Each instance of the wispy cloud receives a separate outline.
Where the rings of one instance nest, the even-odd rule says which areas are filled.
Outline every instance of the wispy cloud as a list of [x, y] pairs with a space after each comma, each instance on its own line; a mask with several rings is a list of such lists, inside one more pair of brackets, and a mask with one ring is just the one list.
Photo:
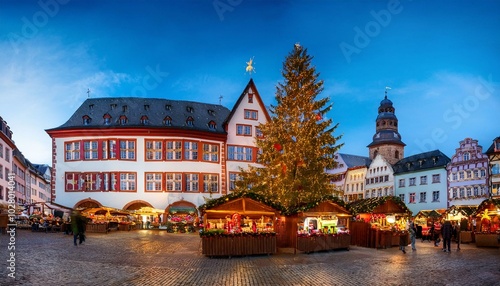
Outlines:
[[8, 123], [14, 133], [14, 141], [19, 141], [18, 147], [30, 161], [41, 163], [50, 163], [51, 153], [51, 144], [49, 136], [45, 133], [44, 129], [56, 127], [64, 123], [72, 113], [87, 97], [87, 88], [92, 87], [92, 94], [108, 94], [116, 85], [133, 80], [128, 75], [107, 70], [102, 70], [98, 64], [98, 60], [93, 58], [83, 45], [62, 46], [58, 39], [34, 39], [19, 46], [17, 51], [12, 50], [8, 42], [0, 42], [0, 48], [3, 52], [0, 62], [0, 97], [2, 101], [0, 108], [0, 114]]

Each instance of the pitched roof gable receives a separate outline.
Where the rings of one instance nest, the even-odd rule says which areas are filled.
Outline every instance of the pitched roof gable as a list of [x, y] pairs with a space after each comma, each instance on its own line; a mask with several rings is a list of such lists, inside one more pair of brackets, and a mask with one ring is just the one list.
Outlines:
[[254, 99], [258, 104], [264, 112], [267, 121], [270, 121], [271, 119], [268, 112], [255, 85], [255, 84], [251, 78], [250, 80], [239, 97], [232, 109], [225, 122], [225, 126], [229, 123], [232, 118], [238, 107], [246, 96], [250, 88], [254, 93]]

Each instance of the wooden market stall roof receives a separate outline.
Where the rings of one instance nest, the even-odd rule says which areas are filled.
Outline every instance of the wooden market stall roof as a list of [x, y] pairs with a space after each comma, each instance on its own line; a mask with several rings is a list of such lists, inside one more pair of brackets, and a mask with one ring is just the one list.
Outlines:
[[435, 210], [422, 210], [418, 212], [415, 216], [416, 217], [432, 218], [435, 219], [441, 218], [446, 211], [446, 209], [439, 209]]
[[462, 216], [468, 217], [474, 214], [477, 210], [477, 206], [475, 205], [452, 205], [452, 206], [448, 208], [445, 212], [445, 214], [450, 214], [455, 215], [462, 214]]
[[319, 216], [333, 213], [341, 217], [347, 217], [351, 216], [351, 214], [345, 207], [338, 204], [332, 201], [325, 201], [319, 203], [313, 207], [309, 209], [302, 212], [301, 214], [304, 216]]
[[257, 194], [249, 192], [242, 192], [240, 193], [232, 193], [219, 198], [210, 200], [206, 203], [200, 206], [199, 209], [202, 216], [207, 215], [213, 218], [222, 218], [237, 212], [242, 215], [247, 216], [260, 216], [264, 215], [271, 216], [275, 216], [279, 213], [281, 209], [266, 198]]
[[383, 197], [378, 197], [358, 200], [353, 202], [348, 205], [347, 209], [354, 215], [365, 213], [395, 214], [411, 214], [411, 212], [405, 204], [401, 200], [399, 197], [391, 196], [385, 196]]
[[500, 199], [495, 199], [491, 198], [486, 200], [485, 200], [478, 206], [476, 212], [473, 214], [478, 215], [480, 215], [486, 211], [487, 209], [489, 213], [500, 213], [499, 211], [500, 207]]

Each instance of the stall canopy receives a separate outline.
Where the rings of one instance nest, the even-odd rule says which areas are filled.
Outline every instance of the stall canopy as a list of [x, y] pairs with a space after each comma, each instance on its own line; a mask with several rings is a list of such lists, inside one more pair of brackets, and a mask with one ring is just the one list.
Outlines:
[[485, 200], [479, 205], [474, 213], [474, 215], [478, 216], [484, 214], [485, 212], [491, 214], [500, 214], [500, 199], [495, 199], [492, 198]]
[[255, 200], [247, 197], [235, 198], [237, 199], [229, 200], [222, 204], [214, 206], [210, 208], [202, 209], [202, 214], [206, 214], [209, 218], [225, 218], [226, 216], [234, 214], [236, 212], [243, 216], [253, 218], [264, 216], [262, 215], [274, 217], [278, 212], [273, 208]]
[[399, 197], [389, 196], [379, 197], [358, 200], [348, 204], [347, 209], [354, 215], [365, 213], [395, 214], [407, 215], [411, 215], [411, 212], [405, 204], [401, 200]]
[[146, 215], [146, 216], [151, 215], [155, 216], [153, 215], [163, 214], [165, 211], [161, 209], [157, 209], [150, 207], [141, 207], [141, 208], [131, 211], [133, 214]]
[[452, 206], [446, 210], [446, 215], [450, 215], [454, 217], [455, 217], [459, 216], [468, 218], [469, 217], [475, 213], [477, 209], [477, 206], [471, 205], [469, 206], [465, 205], [461, 206], [457, 205], [454, 205]]

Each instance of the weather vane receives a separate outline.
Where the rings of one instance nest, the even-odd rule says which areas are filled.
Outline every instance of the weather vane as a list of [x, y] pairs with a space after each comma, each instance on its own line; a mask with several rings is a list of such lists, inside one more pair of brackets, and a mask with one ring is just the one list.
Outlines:
[[386, 86], [385, 89], [385, 97], [387, 100], [387, 93], [389, 92], [386, 92], [392, 88], [388, 86]]
[[253, 66], [253, 56], [247, 63], [246, 61], [247, 66], [246, 68], [246, 72], [250, 74], [251, 76], [252, 72], [255, 73], [255, 68]]
[[91, 92], [89, 88], [88, 88], [87, 92], [88, 96], [89, 99], [90, 96], [90, 92]]

